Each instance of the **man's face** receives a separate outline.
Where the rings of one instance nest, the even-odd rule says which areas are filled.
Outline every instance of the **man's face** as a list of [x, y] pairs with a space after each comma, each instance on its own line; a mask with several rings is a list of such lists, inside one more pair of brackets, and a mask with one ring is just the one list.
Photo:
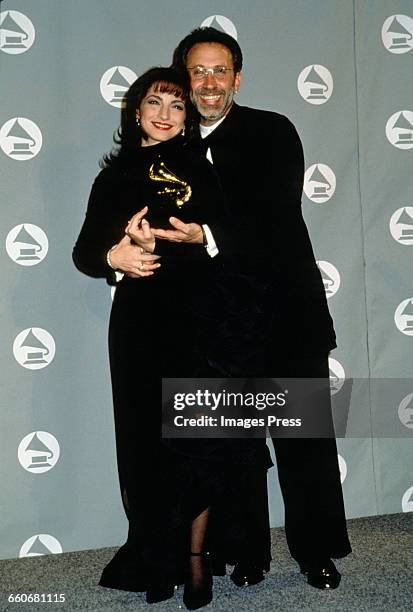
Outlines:
[[[206, 125], [212, 125], [227, 114], [232, 105], [234, 93], [239, 89], [241, 78], [241, 73], [234, 74], [232, 55], [229, 49], [222, 44], [214, 43], [197, 43], [190, 50], [187, 57], [187, 66], [191, 80], [191, 99], [201, 116], [201, 124]], [[211, 70], [202, 78], [197, 78], [193, 71], [195, 67], [213, 68], [222, 67], [228, 69], [224, 75], [213, 74]]]

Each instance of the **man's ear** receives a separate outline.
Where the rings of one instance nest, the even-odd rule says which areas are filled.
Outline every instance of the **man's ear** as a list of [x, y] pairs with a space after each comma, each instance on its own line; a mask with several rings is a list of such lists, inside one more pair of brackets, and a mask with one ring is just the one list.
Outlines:
[[236, 93], [239, 90], [242, 78], [242, 74], [243, 73], [239, 72], [235, 74], [234, 83], [234, 89]]

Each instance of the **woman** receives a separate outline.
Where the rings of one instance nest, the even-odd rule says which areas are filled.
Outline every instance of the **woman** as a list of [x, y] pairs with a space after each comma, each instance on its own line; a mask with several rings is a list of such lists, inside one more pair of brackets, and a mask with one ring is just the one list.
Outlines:
[[[115, 283], [115, 271], [125, 274], [117, 287], [110, 318], [109, 345], [119, 477], [124, 506], [129, 522], [128, 540], [104, 570], [100, 584], [108, 587], [147, 592], [148, 603], [172, 597], [174, 584], [185, 582], [184, 601], [189, 610], [199, 608], [212, 600], [212, 578], [208, 560], [204, 555], [207, 525], [210, 521], [208, 548], [219, 549], [221, 561], [235, 561], [241, 557], [244, 546], [256, 548], [256, 564], [267, 569], [269, 562], [269, 543], [268, 518], [263, 508], [262, 524], [254, 535], [247, 534], [248, 512], [244, 509], [239, 518], [235, 507], [239, 492], [233, 491], [234, 508], [225, 503], [229, 537], [217, 517], [220, 498], [231, 493], [231, 473], [240, 469], [265, 477], [268, 462], [266, 456], [240, 457], [227, 443], [224, 447], [209, 440], [161, 443], [161, 377], [187, 378], [215, 375], [206, 359], [205, 318], [199, 315], [221, 265], [219, 256], [212, 259], [203, 245], [203, 224], [213, 227], [224, 213], [225, 205], [212, 166], [190, 141], [197, 130], [197, 118], [189, 101], [186, 77], [169, 68], [154, 68], [143, 74], [129, 89], [118, 135], [119, 149], [104, 159], [104, 168], [93, 185], [85, 220], [73, 253], [74, 262], [80, 270], [94, 277], [106, 277], [109, 283]], [[156, 241], [151, 227], [166, 227], [171, 216], [194, 224], [193, 236], [187, 244]]]

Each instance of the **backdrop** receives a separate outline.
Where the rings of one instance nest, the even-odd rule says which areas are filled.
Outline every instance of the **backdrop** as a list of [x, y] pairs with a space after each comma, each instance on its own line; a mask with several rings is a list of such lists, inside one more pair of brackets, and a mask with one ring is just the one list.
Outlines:
[[[3, 193], [0, 260], [2, 271], [0, 463], [1, 477], [0, 558], [121, 545], [127, 532], [118, 489], [107, 346], [107, 330], [112, 294], [104, 281], [86, 278], [73, 267], [70, 254], [82, 222], [98, 159], [112, 147], [112, 135], [119, 122], [121, 97], [136, 76], [152, 65], [169, 64], [175, 44], [195, 26], [211, 24], [237, 37], [246, 57], [239, 103], [284, 113], [295, 123], [305, 145], [306, 175], [303, 207], [338, 334], [338, 348], [331, 354], [331, 387], [335, 400], [351, 398], [347, 437], [339, 440], [340, 466], [348, 518], [413, 510], [413, 384], [412, 380], [413, 312], [412, 258], [413, 242], [412, 158], [413, 154], [413, 8], [411, 0], [255, 0], [174, 0], [141, 1], [131, 0], [4, 0], [1, 4], [1, 82], [0, 151]], [[283, 525], [283, 506], [274, 468], [268, 473], [272, 526]]]

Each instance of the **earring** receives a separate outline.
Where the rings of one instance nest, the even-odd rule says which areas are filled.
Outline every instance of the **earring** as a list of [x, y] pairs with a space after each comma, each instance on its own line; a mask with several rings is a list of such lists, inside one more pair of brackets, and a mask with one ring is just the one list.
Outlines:
[[140, 125], [140, 119], [138, 115], [136, 115], [136, 122], [139, 127]]
[[181, 135], [182, 137], [185, 136], [185, 126], [184, 126], [181, 132]]

